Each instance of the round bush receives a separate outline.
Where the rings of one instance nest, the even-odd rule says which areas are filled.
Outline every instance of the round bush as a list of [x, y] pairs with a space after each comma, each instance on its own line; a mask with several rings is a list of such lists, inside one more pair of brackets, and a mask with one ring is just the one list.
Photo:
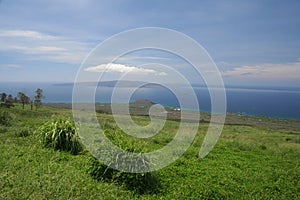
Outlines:
[[56, 118], [42, 125], [39, 130], [42, 136], [42, 141], [44, 145], [44, 146], [53, 148], [56, 150], [61, 150], [70, 152], [73, 154], [77, 154], [82, 150], [82, 146], [79, 140], [78, 132], [74, 123], [74, 122], [68, 119], [58, 118]]

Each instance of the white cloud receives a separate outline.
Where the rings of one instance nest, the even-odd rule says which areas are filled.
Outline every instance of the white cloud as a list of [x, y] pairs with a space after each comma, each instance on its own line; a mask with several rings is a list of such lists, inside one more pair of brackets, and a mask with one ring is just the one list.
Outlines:
[[29, 47], [25, 46], [13, 45], [8, 47], [7, 48], [7, 49], [12, 50], [19, 51], [25, 53], [32, 54], [36, 54], [53, 53], [58, 53], [58, 52], [62, 53], [67, 51], [67, 49], [61, 47], [51, 46], [35, 46]]
[[127, 57], [121, 57], [120, 60], [124, 59], [124, 60], [128, 61], [137, 60], [143, 60], [141, 61], [150, 60], [156, 60], [154, 61], [161, 60], [171, 60], [171, 59], [166, 57], [152, 56], [129, 56]]
[[41, 33], [36, 31], [26, 30], [0, 30], [0, 37], [20, 37], [33, 39], [44, 40], [53, 40], [57, 39], [57, 37]]
[[127, 73], [144, 75], [150, 74], [162, 76], [167, 74], [164, 72], [160, 72], [153, 69], [149, 69], [133, 66], [126, 65], [122, 64], [109, 63], [107, 64], [102, 64], [95, 66], [91, 66], [86, 68], [85, 71], [92, 72], [110, 72]]
[[0, 51], [13, 52], [17, 52], [25, 55], [23, 59], [30, 60], [41, 60], [46, 61], [63, 63], [80, 64], [85, 57], [91, 49], [87, 43], [76, 41], [73, 39], [62, 37], [55, 36], [35, 31], [27, 30], [0, 30]]
[[282, 80], [286, 80], [291, 79], [296, 80], [300, 80], [300, 62], [294, 62], [296, 63], [275, 64], [263, 64], [251, 66], [245, 66], [233, 68], [232, 70], [223, 71], [222, 74], [225, 77], [246, 78], [257, 79], [265, 79]]
[[21, 68], [21, 65], [17, 64], [2, 64], [1, 63], [0, 68], [13, 68], [18, 69], [16, 68]]

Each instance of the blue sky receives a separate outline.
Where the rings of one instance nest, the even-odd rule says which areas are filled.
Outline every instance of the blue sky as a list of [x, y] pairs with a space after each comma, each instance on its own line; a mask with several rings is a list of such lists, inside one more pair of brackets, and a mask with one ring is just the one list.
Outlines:
[[145, 1], [107, 1], [85, 0], [80, 1], [70, 0], [58, 1], [18, 0], [14, 1], [8, 0], [1, 0], [0, 5], [0, 82], [14, 81], [35, 82], [70, 82], [74, 80], [81, 63], [88, 53], [99, 43], [113, 35], [129, 29], [145, 27], [160, 27], [172, 29], [182, 32], [194, 39], [205, 48], [220, 69], [224, 81], [226, 85], [300, 86], [300, 1], [211, 1], [182, 1], [178, 0], [170, 1], [163, 0]]

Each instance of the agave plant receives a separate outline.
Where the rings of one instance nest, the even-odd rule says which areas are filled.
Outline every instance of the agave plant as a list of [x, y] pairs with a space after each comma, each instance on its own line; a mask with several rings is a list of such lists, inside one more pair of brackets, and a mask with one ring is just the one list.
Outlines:
[[42, 142], [44, 146], [53, 148], [56, 150], [61, 150], [70, 152], [73, 154], [77, 154], [82, 150], [82, 146], [79, 140], [78, 132], [74, 123], [74, 122], [68, 119], [58, 118], [57, 118], [43, 124], [39, 129], [39, 132], [42, 136]]

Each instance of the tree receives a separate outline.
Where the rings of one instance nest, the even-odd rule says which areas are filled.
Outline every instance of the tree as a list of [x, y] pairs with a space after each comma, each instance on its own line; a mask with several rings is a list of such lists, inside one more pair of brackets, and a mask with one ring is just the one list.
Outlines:
[[5, 102], [6, 103], [1, 104], [4, 106], [8, 108], [15, 106], [13, 105], [14, 99], [12, 95], [10, 94], [9, 94], [6, 99]]
[[34, 102], [35, 107], [36, 105], [36, 110], [37, 110], [39, 106], [40, 106], [42, 102], [41, 103], [42, 98], [44, 98], [43, 94], [43, 90], [39, 88], [35, 91], [36, 94]]
[[31, 100], [30, 102], [31, 110], [33, 110], [33, 105], [35, 103]]
[[5, 93], [1, 93], [1, 102], [6, 102], [7, 94]]
[[25, 104], [30, 104], [30, 97], [26, 96], [25, 97]]
[[13, 103], [14, 99], [12, 95], [10, 94], [9, 94], [6, 100], [7, 103]]
[[19, 92], [18, 95], [19, 99], [22, 104], [24, 110], [24, 108], [25, 104], [29, 104], [30, 100], [30, 98], [23, 93], [21, 92]]

